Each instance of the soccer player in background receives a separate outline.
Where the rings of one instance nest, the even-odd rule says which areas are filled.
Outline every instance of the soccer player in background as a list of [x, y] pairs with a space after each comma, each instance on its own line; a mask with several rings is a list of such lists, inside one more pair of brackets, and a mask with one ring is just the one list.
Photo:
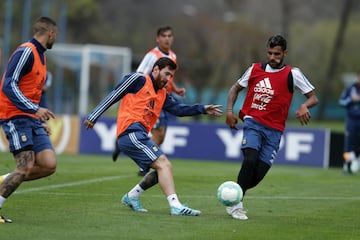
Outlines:
[[[9, 142], [9, 148], [15, 159], [16, 163], [16, 169], [11, 173], [6, 175], [0, 185], [0, 208], [7, 199], [19, 186], [24, 181], [28, 181], [37, 179], [48, 176], [54, 173], [56, 169], [56, 159], [54, 150], [49, 138], [49, 129], [44, 122], [56, 116], [50, 110], [39, 106], [42, 90], [46, 77], [46, 57], [44, 53], [47, 49], [51, 49], [57, 37], [58, 29], [56, 22], [50, 18], [46, 17], [39, 17], [34, 24], [34, 35], [31, 40], [20, 45], [15, 51], [10, 58], [1, 82], [0, 91], [0, 121], [4, 132]], [[11, 220], [1, 216], [0, 222], [11, 222]]]
[[[264, 177], [272, 165], [278, 151], [280, 141], [285, 125], [293, 95], [294, 87], [298, 88], [307, 100], [300, 105], [295, 114], [302, 125], [307, 124], [310, 119], [310, 114], [309, 109], [317, 104], [318, 100], [314, 91], [314, 87], [299, 69], [285, 64], [284, 59], [288, 52], [286, 39], [279, 35], [268, 38], [266, 51], [267, 55], [267, 63], [253, 63], [242, 76], [229, 90], [227, 99], [226, 116], [226, 124], [232, 129], [236, 129], [237, 119], [234, 113], [233, 108], [238, 96], [239, 92], [247, 88], [246, 96], [242, 108], [239, 113], [239, 117], [243, 122], [243, 130], [242, 151], [244, 157], [241, 168], [238, 174], [237, 182], [241, 187], [245, 196], [246, 191], [251, 188], [257, 186]], [[227, 213], [236, 219], [244, 220], [248, 219], [246, 212], [243, 208], [243, 200], [240, 203], [234, 206], [226, 208]]]
[[344, 151], [343, 156], [344, 160], [343, 169], [344, 173], [352, 174], [359, 170], [359, 163], [357, 157], [359, 156], [360, 138], [360, 71], [357, 74], [357, 81], [346, 88], [344, 90], [339, 100], [340, 105], [346, 108], [346, 128], [344, 142]]
[[[149, 51], [144, 57], [138, 67], [136, 71], [147, 74], [151, 73], [154, 64], [159, 58], [163, 57], [167, 57], [176, 63], [176, 55], [171, 49], [174, 40], [173, 29], [169, 26], [160, 27], [157, 31], [156, 40], [158, 45]], [[164, 141], [168, 122], [168, 115], [170, 114], [162, 110], [159, 118], [151, 131], [151, 135], [153, 140], [156, 144], [160, 146]], [[166, 87], [169, 94], [174, 93], [184, 97], [186, 89], [184, 88], [178, 88], [174, 81], [174, 77], [172, 77]], [[113, 159], [115, 162], [120, 152], [120, 150], [115, 143], [115, 148], [112, 155]], [[144, 176], [147, 172], [140, 168], [138, 174], [140, 176]]]
[[[169, 58], [163, 57], [156, 61], [150, 74], [134, 73], [125, 76], [119, 83], [112, 92], [99, 103], [87, 117], [83, 124], [88, 128], [92, 128], [100, 116], [110, 107], [115, 103], [121, 100], [118, 112], [117, 121], [117, 143], [122, 152], [129, 156], [140, 168], [144, 169], [147, 173], [139, 183], [134, 186], [131, 190], [122, 197], [122, 203], [137, 212], [147, 212], [140, 204], [139, 196], [146, 190], [159, 183], [160, 187], [168, 200], [171, 215], [181, 215], [196, 216], [202, 213], [198, 210], [192, 209], [180, 203], [175, 190], [175, 186], [172, 173], [172, 165], [160, 148], [148, 135], [163, 109], [177, 116], [190, 116], [202, 114], [209, 114], [217, 116], [221, 116], [222, 112], [219, 105], [207, 105], [197, 104], [191, 105], [185, 104], [181, 104], [168, 94], [165, 88], [166, 85], [174, 75], [177, 67], [176, 63]], [[152, 167], [154, 171], [147, 171]]]

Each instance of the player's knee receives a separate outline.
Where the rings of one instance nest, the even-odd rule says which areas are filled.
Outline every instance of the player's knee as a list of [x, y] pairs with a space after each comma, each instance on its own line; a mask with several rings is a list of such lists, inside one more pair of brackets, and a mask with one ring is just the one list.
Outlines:
[[55, 159], [49, 159], [48, 161], [42, 162], [37, 166], [40, 168], [41, 176], [44, 177], [49, 176], [56, 172], [56, 170], [57, 164]]
[[56, 172], [56, 165], [52, 166], [47, 169], [47, 176], [51, 175]]
[[48, 164], [47, 165], [45, 170], [47, 175], [47, 176], [51, 175], [56, 172], [56, 168], [57, 166], [56, 161], [53, 161]]
[[172, 165], [171, 163], [165, 155], [163, 155], [165, 154], [161, 155], [158, 159], [153, 162], [152, 167], [157, 170], [173, 171], [172, 170]]

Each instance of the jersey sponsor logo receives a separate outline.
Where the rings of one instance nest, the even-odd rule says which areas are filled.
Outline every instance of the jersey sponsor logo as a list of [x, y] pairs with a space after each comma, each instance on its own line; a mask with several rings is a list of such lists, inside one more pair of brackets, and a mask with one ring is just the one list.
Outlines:
[[264, 79], [257, 83], [254, 88], [254, 92], [255, 92], [252, 103], [251, 108], [263, 111], [264, 110], [266, 110], [266, 107], [269, 102], [270, 104], [271, 99], [272, 99], [274, 94], [274, 90], [272, 88], [269, 78], [264, 78]]
[[274, 95], [274, 90], [272, 88], [269, 78], [266, 78], [262, 80], [258, 83], [256, 85], [254, 89], [254, 92], [259, 93], [263, 93], [271, 95]]

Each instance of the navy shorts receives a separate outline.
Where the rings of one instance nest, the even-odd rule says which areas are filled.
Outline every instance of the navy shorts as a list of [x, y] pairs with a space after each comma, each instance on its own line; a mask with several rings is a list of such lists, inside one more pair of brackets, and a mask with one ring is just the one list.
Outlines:
[[10, 152], [18, 151], [24, 148], [31, 149], [35, 152], [35, 154], [43, 150], [48, 149], [54, 150], [47, 132], [45, 130], [40, 120], [28, 117], [23, 117], [9, 120], [5, 120], [1, 121], [2, 128], [9, 142], [9, 146]]
[[251, 118], [245, 118], [243, 126], [243, 136], [242, 145], [241, 149], [248, 148], [255, 149], [259, 151], [259, 159], [271, 166], [275, 159], [277, 153], [279, 149], [280, 139], [281, 141], [282, 132], [265, 126], [259, 123]]
[[117, 143], [120, 149], [138, 165], [142, 169], [145, 171], [149, 170], [150, 166], [152, 162], [159, 158], [163, 153], [157, 144], [152, 141], [146, 132], [142, 131], [134, 131], [136, 132], [131, 132], [127, 134], [120, 135], [117, 140]]

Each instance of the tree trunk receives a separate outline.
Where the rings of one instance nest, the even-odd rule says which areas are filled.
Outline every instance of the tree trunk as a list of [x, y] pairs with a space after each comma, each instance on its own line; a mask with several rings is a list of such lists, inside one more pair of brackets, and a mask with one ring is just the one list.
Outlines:
[[342, 11], [339, 26], [332, 51], [328, 67], [325, 78], [323, 82], [322, 91], [319, 97], [319, 111], [317, 117], [318, 120], [324, 119], [325, 115], [325, 111], [328, 98], [332, 93], [332, 84], [334, 80], [334, 76], [336, 72], [336, 68], [338, 64], [338, 60], [340, 51], [343, 45], [343, 41], [346, 30], [347, 25], [350, 14], [353, 1], [351, 0], [344, 0], [343, 10]]

